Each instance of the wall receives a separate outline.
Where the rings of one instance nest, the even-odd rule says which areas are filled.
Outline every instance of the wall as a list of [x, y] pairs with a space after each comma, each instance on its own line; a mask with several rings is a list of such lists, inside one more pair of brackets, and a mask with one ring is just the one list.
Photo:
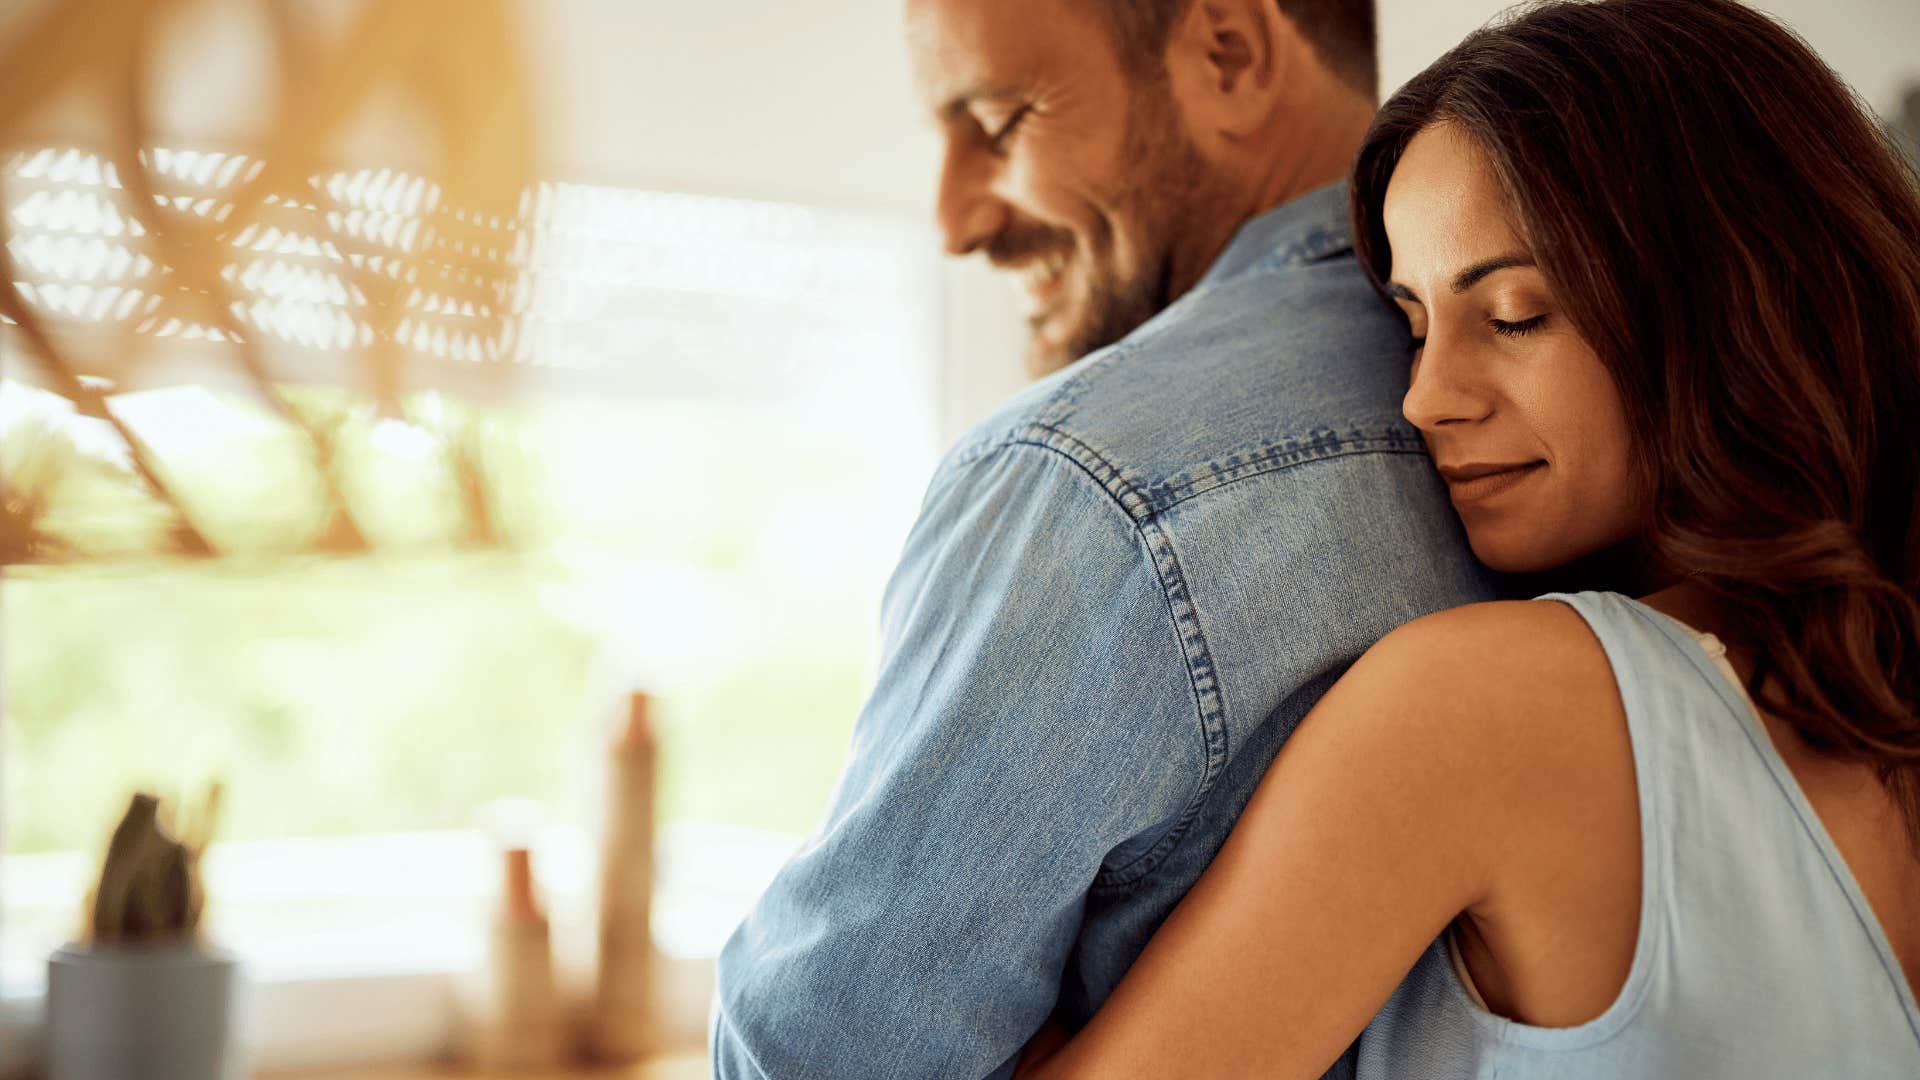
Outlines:
[[[721, 4], [651, 0], [524, 0], [536, 49], [551, 60], [549, 86], [559, 107], [550, 134], [566, 165], [593, 178], [859, 205], [921, 215], [929, 208], [937, 146], [911, 90], [899, 25], [902, 0], [736, 0]], [[1882, 112], [1893, 112], [1901, 85], [1920, 80], [1920, 3], [1915, 0], [1760, 0], [1757, 6], [1787, 20]], [[1498, 0], [1379, 0], [1384, 87], [1392, 89], [1507, 5]]]
[[[1891, 116], [1900, 100], [1900, 87], [1920, 81], [1920, 4], [1912, 0], [1759, 0], [1751, 5], [1777, 16], [1796, 30], [1880, 112]], [[1389, 92], [1435, 59], [1460, 38], [1509, 6], [1486, 0], [1379, 0], [1383, 89]]]

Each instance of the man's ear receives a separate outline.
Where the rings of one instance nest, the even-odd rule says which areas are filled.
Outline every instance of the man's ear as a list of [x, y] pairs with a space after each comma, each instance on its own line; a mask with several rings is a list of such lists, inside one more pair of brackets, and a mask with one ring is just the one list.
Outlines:
[[1193, 133], [1204, 142], [1218, 138], [1233, 141], [1265, 130], [1285, 95], [1286, 81], [1300, 65], [1300, 50], [1306, 47], [1293, 23], [1280, 13], [1276, 0], [1192, 0], [1169, 35], [1166, 65], [1172, 93]]

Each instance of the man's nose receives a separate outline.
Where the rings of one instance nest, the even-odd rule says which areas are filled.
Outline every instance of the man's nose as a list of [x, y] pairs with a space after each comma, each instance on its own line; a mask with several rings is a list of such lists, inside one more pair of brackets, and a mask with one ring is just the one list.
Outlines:
[[976, 250], [1005, 227], [1009, 207], [991, 191], [993, 161], [989, 155], [976, 152], [950, 137], [947, 142], [940, 179], [937, 212], [946, 250], [951, 255], [966, 255]]
[[1493, 412], [1493, 395], [1479, 377], [1477, 363], [1470, 349], [1462, 347], [1447, 335], [1430, 332], [1428, 339], [1414, 360], [1409, 388], [1403, 399], [1402, 411], [1407, 420], [1420, 430], [1427, 431], [1485, 420]]

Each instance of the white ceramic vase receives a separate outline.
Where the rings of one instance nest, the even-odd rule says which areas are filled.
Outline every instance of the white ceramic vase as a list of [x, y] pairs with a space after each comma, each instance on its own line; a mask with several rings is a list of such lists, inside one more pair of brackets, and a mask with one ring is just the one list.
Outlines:
[[236, 957], [201, 944], [181, 944], [99, 947], [77, 944], [60, 947], [49, 959], [45, 1080], [244, 1080], [246, 1069], [240, 1036], [243, 976]]

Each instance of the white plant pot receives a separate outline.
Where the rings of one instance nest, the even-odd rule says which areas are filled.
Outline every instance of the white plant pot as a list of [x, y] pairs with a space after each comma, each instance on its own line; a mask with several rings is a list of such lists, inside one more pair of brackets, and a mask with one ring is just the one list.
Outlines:
[[48, 961], [46, 1080], [243, 1080], [246, 1073], [240, 1030], [243, 980], [238, 959], [218, 949], [189, 943], [148, 946], [94, 946], [75, 944], [57, 949]]

